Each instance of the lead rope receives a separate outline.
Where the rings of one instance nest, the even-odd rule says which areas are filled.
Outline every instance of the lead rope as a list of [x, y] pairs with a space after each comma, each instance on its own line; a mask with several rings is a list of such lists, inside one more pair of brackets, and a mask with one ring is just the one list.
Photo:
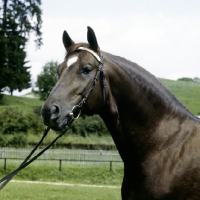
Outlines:
[[61, 137], [66, 133], [69, 128], [69, 127], [71, 124], [76, 118], [75, 118], [72, 116], [69, 120], [64, 130], [48, 145], [41, 151], [35, 156], [32, 159], [31, 157], [33, 154], [37, 149], [40, 145], [46, 136], [50, 129], [49, 127], [45, 127], [47, 128], [45, 129], [42, 137], [38, 143], [30, 153], [25, 159], [19, 166], [18, 168], [9, 174], [4, 177], [0, 180], [0, 183], [2, 183], [0, 187], [0, 190], [6, 186], [12, 179], [16, 174], [30, 164], [35, 160], [47, 150]]

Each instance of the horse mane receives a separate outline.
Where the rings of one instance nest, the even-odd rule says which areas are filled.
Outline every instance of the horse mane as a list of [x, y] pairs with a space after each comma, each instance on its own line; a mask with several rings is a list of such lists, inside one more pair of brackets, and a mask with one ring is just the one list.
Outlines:
[[155, 94], [162, 102], [174, 112], [180, 111], [180, 114], [181, 112], [183, 116], [191, 117], [197, 119], [193, 114], [189, 112], [187, 108], [169, 91], [156, 77], [143, 68], [137, 64], [126, 59], [122, 57], [113, 55], [109, 53], [105, 52], [104, 52], [109, 59], [116, 64], [122, 68], [126, 73], [132, 83], [135, 81], [139, 82], [139, 84], [146, 88], [147, 91], [151, 91], [151, 93]]

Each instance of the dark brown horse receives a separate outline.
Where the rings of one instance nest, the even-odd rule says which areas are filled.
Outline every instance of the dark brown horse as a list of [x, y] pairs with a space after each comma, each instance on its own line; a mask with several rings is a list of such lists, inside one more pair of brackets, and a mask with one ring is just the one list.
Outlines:
[[[99, 114], [104, 121], [115, 143], [121, 157], [124, 163], [124, 177], [122, 187], [122, 200], [200, 200], [200, 120], [194, 116], [152, 75], [138, 65], [123, 58], [101, 51], [100, 51], [94, 31], [88, 26], [88, 44], [84, 43], [75, 44], [65, 30], [63, 34], [63, 42], [67, 52], [64, 62], [59, 66], [58, 71], [59, 78], [55, 86], [43, 106], [41, 112], [45, 124], [55, 130], [64, 130], [71, 115], [72, 108], [76, 106], [73, 111], [80, 109], [82, 114], [90, 115]], [[79, 114], [77, 110], [75, 116]]]

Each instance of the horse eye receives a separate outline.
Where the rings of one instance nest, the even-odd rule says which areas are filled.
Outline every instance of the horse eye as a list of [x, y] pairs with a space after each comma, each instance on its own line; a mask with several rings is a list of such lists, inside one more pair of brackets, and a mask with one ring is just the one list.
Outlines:
[[89, 74], [92, 70], [92, 67], [88, 66], [84, 66], [81, 70], [81, 73], [85, 74]]

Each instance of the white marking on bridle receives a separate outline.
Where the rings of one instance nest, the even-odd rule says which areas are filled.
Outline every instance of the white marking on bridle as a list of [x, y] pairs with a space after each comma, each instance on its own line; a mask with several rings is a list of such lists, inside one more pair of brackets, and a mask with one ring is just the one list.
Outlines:
[[76, 62], [77, 62], [78, 58], [78, 56], [72, 56], [74, 57], [70, 57], [67, 62], [67, 67], [69, 67]]

